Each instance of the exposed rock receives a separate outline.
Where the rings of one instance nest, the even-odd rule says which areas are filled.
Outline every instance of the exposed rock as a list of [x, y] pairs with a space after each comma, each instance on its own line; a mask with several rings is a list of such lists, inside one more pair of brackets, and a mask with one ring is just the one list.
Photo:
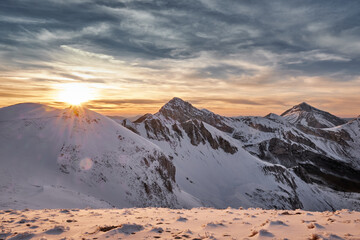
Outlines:
[[166, 118], [175, 120], [181, 123], [190, 120], [194, 119], [205, 122], [225, 132], [232, 132], [234, 129], [223, 122], [224, 117], [218, 115], [211, 112], [207, 110], [200, 110], [194, 107], [188, 102], [184, 101], [179, 98], [173, 98], [159, 110], [159, 114], [160, 114]]
[[217, 138], [220, 148], [221, 148], [226, 152], [232, 154], [236, 153], [238, 151], [237, 147], [233, 146], [226, 140], [221, 137], [219, 137]]
[[148, 138], [152, 139], [161, 140], [163, 139], [167, 141], [170, 141], [169, 137], [170, 133], [169, 129], [161, 123], [161, 121], [157, 119], [151, 118], [153, 119], [146, 119], [148, 120], [144, 121], [146, 131], [147, 129]]
[[236, 147], [231, 145], [228, 141], [221, 137], [213, 138], [212, 134], [207, 130], [203, 123], [196, 120], [191, 120], [193, 121], [189, 121], [181, 123], [182, 128], [184, 129], [190, 139], [191, 144], [197, 147], [200, 143], [205, 144], [207, 141], [213, 149], [218, 149], [219, 147], [225, 151], [225, 152], [233, 154], [238, 151]]
[[159, 162], [159, 166], [156, 169], [156, 170], [160, 175], [164, 183], [164, 184], [168, 191], [172, 192], [173, 190], [172, 182], [176, 183], [175, 182], [175, 179], [176, 169], [172, 162], [164, 155], [162, 154], [157, 153], [153, 154], [157, 157], [157, 159], [150, 155], [149, 157], [150, 161], [154, 162], [156, 160]]
[[275, 165], [273, 166], [267, 166], [263, 167], [264, 173], [266, 174], [270, 174], [274, 175], [276, 180], [281, 183], [285, 185], [290, 187], [293, 191], [291, 193], [282, 188], [282, 191], [287, 193], [290, 197], [285, 200], [285, 202], [287, 201], [293, 209], [298, 209], [303, 208], [303, 206], [300, 200], [296, 191], [297, 187], [294, 178], [289, 171], [285, 168], [280, 166]]
[[[268, 141], [261, 142], [258, 146], [259, 153], [257, 155], [262, 159], [274, 163], [274, 157], [282, 165], [288, 168], [294, 168], [296, 174], [306, 182], [315, 182], [322, 185], [328, 186], [339, 191], [347, 191], [360, 192], [360, 171], [353, 168], [348, 163], [336, 160], [319, 153], [312, 152], [302, 147], [301, 145], [288, 143], [278, 139], [274, 138]], [[352, 187], [348, 187], [349, 183]]]

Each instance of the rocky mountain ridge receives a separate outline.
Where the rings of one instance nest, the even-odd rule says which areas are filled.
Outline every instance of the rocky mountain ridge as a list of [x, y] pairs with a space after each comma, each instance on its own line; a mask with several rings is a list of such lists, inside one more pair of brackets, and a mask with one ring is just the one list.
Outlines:
[[[340, 195], [345, 192], [349, 195], [357, 196], [360, 191], [360, 142], [357, 136], [360, 128], [356, 127], [356, 120], [346, 123], [340, 119], [324, 111], [319, 110], [305, 103], [293, 107], [280, 116], [272, 113], [264, 117], [224, 117], [208, 111], [204, 111], [196, 108], [189, 103], [178, 98], [174, 98], [166, 104], [155, 115], [149, 114], [145, 115], [133, 123], [124, 121], [123, 124], [164, 149], [172, 149], [167, 151], [174, 156], [174, 163], [177, 169], [185, 168], [179, 158], [193, 158], [184, 152], [189, 151], [183, 146], [189, 143], [194, 147], [193, 151], [197, 151], [203, 145], [207, 147], [211, 153], [206, 159], [213, 158], [221, 163], [228, 157], [224, 156], [219, 159], [213, 156], [215, 152], [223, 151], [233, 155], [244, 150], [262, 161], [274, 165], [261, 167], [266, 174], [273, 174], [275, 178], [281, 176], [283, 182], [293, 189], [292, 207], [305, 207], [307, 199], [302, 199], [297, 195], [297, 185], [308, 185], [314, 192], [319, 191], [325, 196], [329, 193]], [[314, 126], [287, 118], [295, 113], [300, 116], [312, 113], [316, 121], [323, 124], [327, 119], [334, 127]], [[222, 135], [225, 148], [215, 148], [220, 144], [213, 139], [217, 139], [213, 135]], [[202, 198], [185, 183], [179, 185], [200, 199]], [[326, 200], [319, 200], [324, 208], [338, 208], [333, 204], [328, 204]], [[355, 206], [359, 207], [358, 197], [350, 198], [350, 202], [355, 201]], [[253, 197], [255, 193], [247, 193]], [[205, 177], [202, 181], [208, 181]]]

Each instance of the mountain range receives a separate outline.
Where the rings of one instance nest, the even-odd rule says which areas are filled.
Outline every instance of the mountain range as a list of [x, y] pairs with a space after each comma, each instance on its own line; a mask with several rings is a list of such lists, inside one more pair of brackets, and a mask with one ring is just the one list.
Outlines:
[[225, 117], [204, 109], [200, 110], [179, 98], [173, 98], [154, 114], [145, 114], [134, 121], [101, 115], [85, 108], [73, 106], [65, 109], [55, 109], [45, 105], [29, 103], [0, 108], [0, 208], [54, 208], [87, 207], [101, 208], [114, 207], [139, 207], [154, 206], [176, 208], [187, 208], [201, 206], [221, 208], [232, 207], [258, 207], [270, 209], [334, 210], [343, 208], [360, 210], [360, 117], [347, 121], [304, 103], [295, 106], [280, 115], [271, 113], [263, 117]]

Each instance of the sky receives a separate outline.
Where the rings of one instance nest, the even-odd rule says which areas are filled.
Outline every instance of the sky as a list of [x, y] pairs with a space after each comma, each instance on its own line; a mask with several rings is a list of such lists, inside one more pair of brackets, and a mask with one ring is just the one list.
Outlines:
[[109, 115], [132, 115], [155, 112], [172, 97], [179, 97], [192, 103], [197, 107], [204, 108], [226, 116], [250, 115], [265, 115], [270, 112], [280, 114], [290, 107], [304, 101], [316, 107], [343, 117], [353, 117], [360, 114], [360, 1], [304, 0], [295, 1], [261, 0], [98, 0], [0, 0], [0, 107], [23, 102], [37, 102], [56, 107], [67, 107], [58, 94], [71, 83], [91, 90], [91, 99], [83, 104], [92, 110]]

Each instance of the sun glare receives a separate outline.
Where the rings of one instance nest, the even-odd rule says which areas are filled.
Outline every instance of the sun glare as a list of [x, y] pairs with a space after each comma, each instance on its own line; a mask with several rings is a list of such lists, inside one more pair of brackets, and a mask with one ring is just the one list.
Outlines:
[[95, 92], [94, 89], [84, 84], [78, 83], [68, 83], [70, 84], [65, 84], [60, 86], [60, 91], [58, 97], [59, 101], [68, 103], [72, 105], [79, 105], [92, 99], [94, 99]]

